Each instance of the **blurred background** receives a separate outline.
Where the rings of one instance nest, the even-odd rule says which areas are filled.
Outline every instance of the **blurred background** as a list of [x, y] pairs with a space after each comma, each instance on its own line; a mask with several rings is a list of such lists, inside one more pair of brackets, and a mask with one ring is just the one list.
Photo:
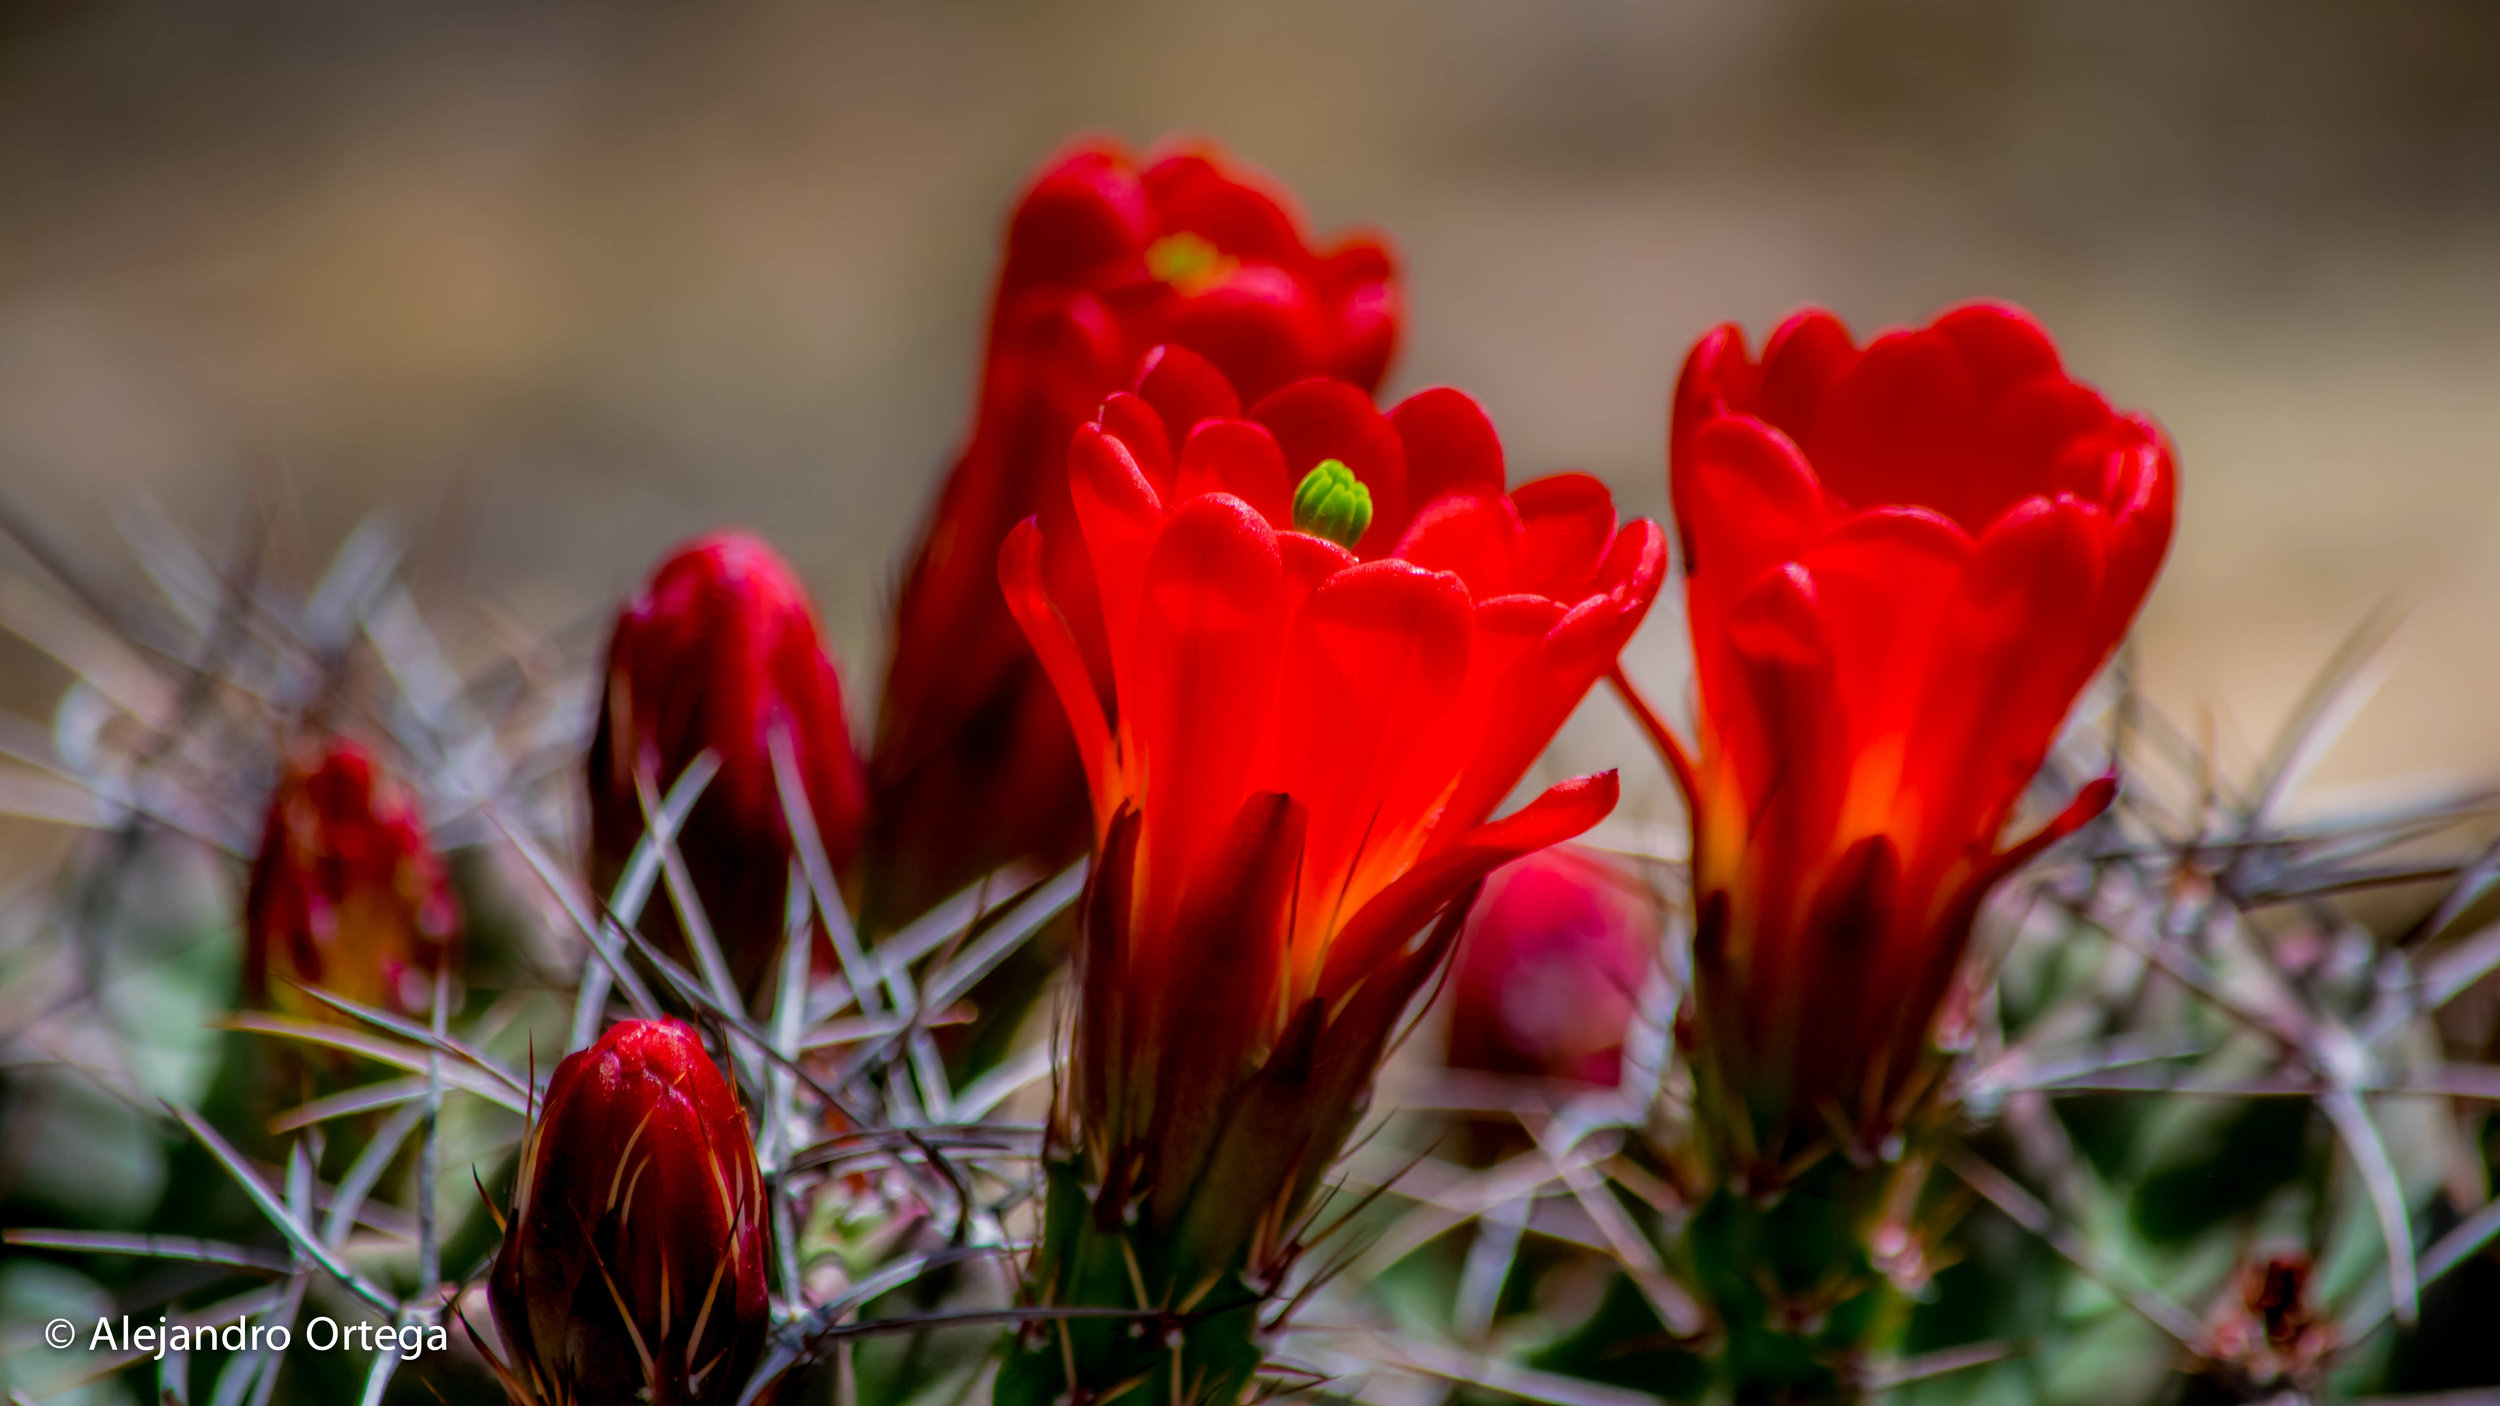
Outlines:
[[[864, 712], [882, 656], [878, 617], [906, 540], [965, 423], [996, 236], [1022, 178], [1073, 131], [1209, 134], [1297, 189], [1319, 227], [1383, 226], [1408, 260], [1410, 335], [1393, 387], [1455, 382], [1480, 395], [1506, 433], [1515, 478], [1568, 466], [1602, 474], [1632, 512], [1663, 513], [1663, 400], [1686, 346], [1723, 318], [1761, 330], [1808, 301], [1872, 329], [1978, 294], [2017, 299], [2043, 315], [2080, 374], [2167, 424], [2184, 457], [2183, 522], [2140, 638], [2150, 693], [2234, 758], [2253, 757], [2346, 632], [2388, 601], [2411, 611], [2392, 681], [2321, 773], [2329, 784], [2500, 766], [2500, 158], [2500, 7], [2474, 0], [1864, 4], [1851, 0], [1381, 0], [1377, 3], [408, 4], [395, 0], [6, 0], [0, 16], [0, 500], [74, 544], [109, 544], [112, 514], [146, 493], [213, 545], [277, 502], [308, 564], [377, 506], [427, 530], [433, 580], [536, 630], [589, 632], [665, 546], [713, 524], [765, 529], [813, 582]], [[1675, 820], [1665, 788], [1602, 703], [1569, 739], [1556, 768], [1626, 761], [1633, 819]], [[0, 705], [38, 713], [68, 676], [15, 641], [0, 644]], [[1642, 676], [1677, 694], [1680, 622], [1662, 608], [1637, 648]], [[32, 569], [0, 546], [0, 580]]]

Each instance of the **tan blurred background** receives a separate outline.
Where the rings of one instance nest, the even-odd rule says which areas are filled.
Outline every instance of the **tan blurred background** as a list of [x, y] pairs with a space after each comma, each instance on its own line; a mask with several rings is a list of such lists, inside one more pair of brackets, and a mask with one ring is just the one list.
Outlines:
[[[680, 536], [726, 522], [765, 528], [815, 583], [865, 711], [885, 583], [963, 421], [996, 231], [1021, 177], [1071, 131], [1206, 132], [1298, 188], [1320, 227], [1384, 225], [1409, 260], [1412, 321], [1398, 386], [1457, 381], [1491, 406], [1520, 473], [1574, 465], [1606, 476], [1632, 510], [1660, 513], [1663, 392], [1692, 337], [1724, 317], [1757, 329], [1808, 300], [1877, 326], [1984, 293], [2035, 307], [2082, 374], [2171, 427], [2187, 474], [2179, 543], [2144, 625], [2145, 670], [2159, 700], [2191, 719], [2209, 707], [2227, 756], [2250, 757], [2342, 635], [2390, 597], [2413, 605], [2399, 669], [2322, 777], [2331, 782], [2500, 766], [2500, 108], [2500, 6], [2473, 0], [1862, 4], [1847, 0], [1383, 0], [1379, 3], [525, 5], [394, 0], [8, 0], [0, 5], [0, 481], [7, 499], [80, 541], [104, 542], [111, 508], [144, 489], [213, 541], [242, 521], [255, 477], [285, 484], [312, 543], [332, 542], [369, 507], [455, 513], [458, 581], [545, 629], [591, 616]], [[1664, 609], [1640, 643], [1642, 675], [1675, 692], [1676, 620]], [[1570, 763], [1637, 756], [1603, 718], [1567, 739]], [[0, 652], [14, 703], [58, 687], [45, 664]], [[1672, 816], [1653, 769], [1634, 762], [1633, 813]]]

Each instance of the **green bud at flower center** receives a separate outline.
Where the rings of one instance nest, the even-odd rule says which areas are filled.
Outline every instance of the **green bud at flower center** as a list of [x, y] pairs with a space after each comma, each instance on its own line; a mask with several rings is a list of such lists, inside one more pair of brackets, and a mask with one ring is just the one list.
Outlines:
[[1147, 247], [1144, 257], [1149, 275], [1188, 294], [1218, 279], [1231, 264], [1214, 243], [1197, 234], [1184, 231], [1160, 238]]
[[1351, 549], [1368, 528], [1374, 512], [1369, 492], [1341, 459], [1324, 459], [1301, 480], [1293, 499], [1293, 525], [1296, 531], [1325, 538]]

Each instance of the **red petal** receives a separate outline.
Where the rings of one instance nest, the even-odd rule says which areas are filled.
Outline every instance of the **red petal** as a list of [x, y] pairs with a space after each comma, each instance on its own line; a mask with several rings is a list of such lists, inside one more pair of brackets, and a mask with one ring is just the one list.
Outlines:
[[1683, 474], [1691, 440], [1703, 424], [1726, 415], [1744, 414], [1757, 376], [1740, 326], [1725, 322], [1703, 334], [1686, 357], [1670, 399], [1669, 456], [1671, 476]]
[[1186, 498], [1209, 492], [1228, 492], [1243, 499], [1279, 529], [1291, 527], [1293, 482], [1288, 476], [1283, 455], [1270, 432], [1255, 422], [1243, 420], [1202, 421], [1184, 445], [1180, 459], [1177, 497]]
[[1749, 412], [1785, 433], [1793, 442], [1805, 443], [1833, 390], [1855, 368], [1861, 355], [1844, 324], [1823, 310], [1811, 309], [1795, 314], [1776, 329], [1765, 344], [1758, 383]]
[[2114, 456], [2113, 476], [2119, 486], [2111, 496], [2111, 517], [2105, 578], [2092, 629], [2113, 639], [2122, 636], [2150, 589], [2171, 538], [2175, 514], [2175, 469], [2168, 443], [2149, 424], [2144, 426], [2147, 437]]
[[1961, 590], [1940, 618], [1936, 659], [1905, 765], [1905, 784], [1926, 816], [1928, 861], [1943, 864], [1967, 846], [1988, 847], [2048, 748], [2073, 700], [2118, 641], [2096, 627], [2095, 603], [2102, 585], [2108, 521], [2098, 508], [2069, 498], [2055, 503], [2035, 499], [2016, 508], [1979, 540]]
[[1388, 559], [1341, 570], [1313, 593], [1293, 623], [1275, 707], [1276, 729], [1257, 775], [1257, 789], [1285, 791], [1304, 803], [1312, 816], [1296, 931], [1311, 935], [1334, 927], [1351, 883], [1357, 903], [1386, 877], [1362, 877], [1410, 858], [1426, 810], [1456, 773], [1460, 761], [1429, 750], [1468, 673], [1474, 614], [1458, 579]]
[[1504, 863], [1583, 833], [1610, 815], [1620, 795], [1617, 773], [1609, 771], [1560, 782], [1505, 819], [1475, 828], [1458, 841], [1412, 866], [1363, 905], [1330, 941], [1317, 990], [1326, 996], [1341, 992], [1401, 949], [1449, 899]]
[[[2007, 513], [1980, 537], [1967, 580], [1969, 614], [1964, 622], [1989, 641], [2041, 635], [2071, 635], [2071, 630], [2056, 630], [2097, 597], [2101, 586], [2105, 514], [2095, 505], [2068, 498], [2032, 498]], [[2115, 640], [2082, 642], [2081, 652], [2098, 655], [2115, 644]]]
[[1446, 494], [1500, 495], [1506, 482], [1502, 447], [1492, 422], [1477, 402], [1462, 391], [1444, 387], [1417, 392], [1389, 411], [1388, 419], [1403, 444], [1407, 466], [1409, 501], [1420, 510]]
[[1314, 302], [1308, 289], [1287, 270], [1263, 265], [1245, 265], [1230, 272], [1217, 283], [1183, 300], [1173, 325], [1172, 340], [1201, 353], [1224, 372], [1243, 397], [1255, 399], [1322, 364], [1333, 338], [1323, 309]]
[[1135, 257], [1153, 235], [1146, 193], [1123, 154], [1110, 146], [1087, 146], [1061, 156], [1029, 189], [1010, 223], [1001, 295], [1039, 282], [1080, 283], [1098, 275], [1107, 266]]
[[1847, 710], [1853, 749], [1905, 733], [1936, 666], [1935, 647], [1939, 625], [1959, 590], [1973, 551], [1972, 541], [1956, 524], [1928, 510], [1896, 507], [1859, 514], [1807, 547], [1797, 558], [1815, 582], [1820, 616], [1834, 652], [1838, 688]]
[[2062, 378], [2059, 356], [2048, 334], [2026, 311], [2008, 304], [1978, 301], [1952, 310], [1935, 319], [1934, 330], [1952, 341], [1960, 351], [1983, 404], [2017, 386], [2044, 377]]
[[1889, 333], [1875, 342], [1829, 396], [1802, 445], [1826, 488], [1856, 509], [1898, 504], [1935, 507], [1976, 533], [2020, 494], [2008, 491], [1976, 461], [1974, 436], [1980, 405], [1978, 389], [1956, 343], [1932, 330]]
[[[1445, 802], [1427, 850], [1475, 824], [1512, 791], [1594, 685], [1609, 672], [1650, 607], [1664, 579], [1664, 535], [1654, 522], [1639, 519], [1622, 530], [1601, 574], [1600, 590], [1563, 611], [1541, 598], [1510, 597], [1478, 607], [1478, 659], [1468, 686], [1476, 736], [1462, 777]], [[1539, 612], [1519, 603], [1536, 599], [1548, 608]]]
[[1334, 309], [1338, 324], [1338, 347], [1326, 369], [1327, 373], [1369, 392], [1376, 391], [1398, 347], [1402, 317], [1402, 298], [1392, 272], [1387, 269], [1388, 256], [1375, 245], [1350, 247], [1347, 253], [1364, 255], [1349, 262], [1366, 267], [1376, 262], [1382, 269], [1373, 280], [1353, 284], [1337, 299]]
[[1288, 475], [1296, 484], [1324, 459], [1335, 458], [1345, 463], [1370, 492], [1375, 517], [1354, 551], [1366, 561], [1387, 553], [1403, 534], [1410, 511], [1406, 490], [1407, 470], [1403, 447], [1395, 431], [1363, 392], [1343, 382], [1314, 377], [1288, 386], [1256, 404], [1249, 416], [1270, 428], [1284, 451]]
[[1145, 566], [1135, 633], [1135, 684], [1122, 683], [1123, 731], [1136, 742], [1146, 775], [1144, 881], [1139, 920], [1148, 932], [1165, 927], [1191, 879], [1201, 850], [1219, 840], [1247, 792], [1246, 776], [1260, 740], [1268, 731], [1285, 620], [1282, 562], [1275, 534], [1249, 505], [1223, 494], [1192, 499], [1175, 511]]
[[1218, 164], [1210, 150], [1184, 150], [1150, 163], [1140, 178], [1160, 218], [1161, 232], [1189, 231], [1203, 236], [1225, 253], [1237, 258], [1296, 266], [1308, 258], [1300, 232], [1301, 218], [1287, 206], [1281, 190], [1268, 181], [1242, 178], [1248, 172], [1236, 163]]
[[1069, 450], [1069, 486], [1101, 604], [1101, 622], [1110, 652], [1116, 695], [1124, 705], [1133, 683], [1135, 660], [1133, 655], [1139, 594], [1149, 551], [1164, 528], [1164, 512], [1158, 496], [1122, 443], [1104, 434], [1097, 426], [1084, 425], [1076, 431]]
[[1323, 583], [1340, 572], [1358, 563], [1352, 553], [1335, 542], [1301, 533], [1288, 531], [1277, 533], [1283, 557], [1287, 595], [1286, 609], [1288, 621], [1297, 616], [1310, 596]]
[[1127, 392], [1115, 392], [1104, 401], [1096, 421], [1106, 434], [1120, 441], [1160, 498], [1171, 498], [1175, 480], [1173, 442], [1159, 413], [1141, 397]]
[[1849, 757], [1847, 720], [1835, 687], [1833, 648], [1824, 626], [1816, 581], [1802, 566], [1793, 564], [1765, 575], [1732, 606], [1727, 624], [1727, 692], [1703, 697], [1706, 721], [1741, 781], [1754, 822], [1754, 844], [1775, 850], [1781, 863], [1801, 865], [1817, 857], [1836, 811]]
[[1271, 792], [1251, 796], [1226, 826], [1222, 842], [1211, 851], [1151, 969], [1132, 972], [1132, 1004], [1162, 1006], [1157, 1035], [1146, 1044], [1157, 1060], [1152, 1135], [1156, 1149], [1149, 1164], [1157, 1171], [1148, 1215], [1154, 1224], [1170, 1225], [1196, 1187], [1198, 1166], [1224, 1123], [1232, 1089], [1256, 1063], [1272, 1033], [1269, 994], [1277, 990], [1288, 949], [1287, 923], [1308, 815], [1293, 798]]
[[1585, 474], [1568, 473], [1545, 477], [1521, 486], [1510, 495], [1523, 527], [1516, 560], [1514, 589], [1534, 591], [1563, 601], [1586, 594], [1616, 536], [1617, 517], [1610, 491], [1603, 482]]
[[2070, 449], [2085, 442], [2097, 449], [2106, 446], [2119, 421], [2093, 389], [2058, 377], [2045, 377], [2014, 387], [1996, 398], [1988, 408], [1979, 427], [1977, 451], [2011, 487], [2019, 484], [2026, 493], [2048, 494], [2064, 489], [2095, 501], [2102, 501], [2110, 488], [2100, 471], [2106, 464], [2106, 453], [2090, 453], [2088, 472], [2073, 481], [2060, 481], [2060, 471]]
[[1689, 440], [1689, 452], [1675, 466], [1670, 483], [1683, 553], [1696, 681], [1705, 699], [1729, 687], [1722, 677], [1727, 612], [1733, 599], [1762, 573], [1788, 560], [1826, 529], [1836, 512], [1793, 444], [1761, 421], [1724, 417], [1701, 426]]
[[1687, 574], [1716, 581], [1725, 592], [1740, 589], [1764, 569], [1788, 558], [1827, 525], [1833, 514], [1815, 474], [1793, 443], [1760, 420], [1721, 417], [1696, 428], [1689, 452], [1675, 467], [1670, 481]]
[[1136, 392], [1157, 410], [1177, 444], [1201, 421], [1211, 418], [1238, 418], [1243, 410], [1240, 397], [1221, 371], [1202, 356], [1184, 346], [1163, 345], [1148, 351], [1142, 361]]
[[1042, 664], [1067, 714], [1095, 804], [1098, 825], [1108, 813], [1105, 770], [1110, 757], [1110, 735], [1103, 706], [1069, 626], [1043, 588], [1041, 567], [1042, 539], [1037, 523], [1030, 518], [1012, 530], [1002, 547], [999, 569], [1000, 584], [1009, 607]]
[[2095, 778], [2083, 786], [2064, 808], [2030, 836], [2009, 846], [1988, 865], [1986, 882], [1993, 882], [2027, 863], [2051, 846], [2098, 818], [2116, 800], [2120, 780], [2114, 771]]
[[1373, 233], [1361, 233], [1346, 237], [1322, 257], [1319, 277], [1324, 285], [1342, 291], [1394, 283], [1397, 277], [1396, 256], [1383, 237]]
[[1465, 581], [1472, 597], [1482, 600], [1528, 587], [1513, 587], [1514, 559], [1522, 528], [1509, 500], [1500, 496], [1469, 495], [1443, 496], [1421, 510], [1391, 555], [1427, 570], [1453, 572]]

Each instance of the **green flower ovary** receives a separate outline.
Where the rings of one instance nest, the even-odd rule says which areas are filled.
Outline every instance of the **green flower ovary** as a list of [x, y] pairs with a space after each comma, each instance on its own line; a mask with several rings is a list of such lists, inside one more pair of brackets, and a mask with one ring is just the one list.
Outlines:
[[1341, 459], [1324, 459], [1306, 475], [1293, 495], [1293, 526], [1297, 531], [1329, 539], [1351, 549], [1369, 527], [1373, 512], [1370, 493]]

